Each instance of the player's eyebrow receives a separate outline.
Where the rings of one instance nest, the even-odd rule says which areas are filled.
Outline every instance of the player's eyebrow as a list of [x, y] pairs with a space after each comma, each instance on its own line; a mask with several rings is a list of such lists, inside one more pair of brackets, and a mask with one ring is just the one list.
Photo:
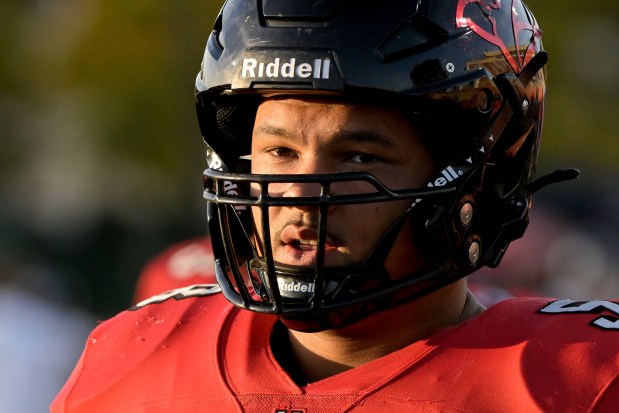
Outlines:
[[[338, 131], [335, 135], [338, 142], [346, 142], [348, 141], [358, 143], [371, 143], [387, 147], [393, 148], [397, 147], [397, 144], [393, 138], [379, 132], [369, 129], [356, 130], [352, 129]], [[255, 133], [285, 138], [295, 141], [295, 134], [291, 133], [285, 128], [267, 123], [257, 126]]]
[[284, 128], [280, 127], [267, 123], [263, 123], [265, 124], [261, 124], [255, 129], [254, 134], [264, 135], [268, 135], [280, 137], [289, 137], [292, 135]]
[[341, 131], [336, 134], [338, 140], [344, 142], [349, 141], [359, 143], [370, 143], [392, 148], [395, 148], [397, 145], [393, 138], [389, 136], [376, 131], [363, 129], [364, 130], [345, 130]]

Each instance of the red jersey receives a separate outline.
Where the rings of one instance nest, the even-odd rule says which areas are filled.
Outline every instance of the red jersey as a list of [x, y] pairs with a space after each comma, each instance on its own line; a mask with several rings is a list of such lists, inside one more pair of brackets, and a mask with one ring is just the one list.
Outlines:
[[304, 386], [297, 385], [277, 362], [271, 350], [271, 333], [277, 321], [275, 316], [241, 310], [228, 303], [215, 285], [197, 285], [156, 297], [103, 323], [92, 332], [77, 367], [52, 405], [51, 412], [247, 412], [284, 413], [373, 412], [617, 412], [619, 407], [619, 303], [611, 301], [574, 302], [570, 300], [514, 299], [498, 303], [474, 318], [459, 325], [438, 330], [426, 339], [356, 368]]

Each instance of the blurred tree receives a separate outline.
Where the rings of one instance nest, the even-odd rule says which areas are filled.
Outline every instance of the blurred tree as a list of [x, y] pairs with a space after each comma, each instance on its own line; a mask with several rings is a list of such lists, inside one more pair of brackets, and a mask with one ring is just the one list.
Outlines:
[[589, 164], [597, 169], [602, 167], [605, 173], [618, 174], [619, 145], [618, 141], [619, 119], [615, 114], [619, 112], [619, 54], [616, 49], [619, 39], [619, 3], [613, 0], [596, 0], [584, 2], [554, 2], [535, 0], [529, 2], [542, 26], [544, 45], [549, 52], [549, 90], [543, 150], [546, 157], [572, 161]]
[[3, 3], [0, 15], [1, 52], [0, 71], [0, 131], [3, 143], [0, 153], [4, 173], [0, 180], [3, 209], [0, 224], [4, 227], [1, 248], [25, 245], [48, 257], [67, 274], [67, 283], [86, 287], [75, 296], [104, 317], [127, 306], [135, 277], [146, 260], [170, 242], [205, 232], [204, 206], [201, 196], [201, 172], [204, 167], [202, 146], [193, 108], [193, 82], [198, 71], [204, 45], [221, 2], [174, 2], [65, 0], [60, 2], [26, 1]]

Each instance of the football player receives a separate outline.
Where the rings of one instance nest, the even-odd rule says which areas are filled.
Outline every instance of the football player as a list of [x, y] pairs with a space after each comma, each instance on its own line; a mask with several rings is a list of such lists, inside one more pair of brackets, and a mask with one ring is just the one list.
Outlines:
[[100, 325], [90, 336], [79, 364], [52, 406], [54, 412], [146, 411], [151, 412], [498, 412], [612, 412], [619, 406], [619, 302], [610, 301], [576, 301], [538, 298], [505, 300], [485, 310], [468, 290], [465, 277], [483, 266], [497, 266], [510, 242], [524, 235], [534, 193], [548, 184], [576, 177], [577, 171], [565, 170], [534, 178], [544, 107], [546, 54], [542, 47], [540, 29], [530, 10], [519, 1], [463, 0], [350, 1], [228, 0], [216, 20], [196, 82], [196, 108], [208, 155], [204, 181], [217, 284], [198, 284], [152, 297]]

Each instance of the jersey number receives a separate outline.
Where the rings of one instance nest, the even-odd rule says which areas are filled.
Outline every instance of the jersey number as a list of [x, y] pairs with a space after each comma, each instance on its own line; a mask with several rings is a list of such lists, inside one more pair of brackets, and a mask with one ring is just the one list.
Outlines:
[[543, 313], [557, 314], [562, 313], [583, 313], [598, 314], [604, 311], [612, 313], [612, 315], [603, 315], [596, 318], [591, 323], [598, 327], [609, 330], [619, 330], [619, 304], [611, 301], [593, 300], [595, 301], [576, 301], [567, 299], [563, 299], [550, 303], [539, 311]]

